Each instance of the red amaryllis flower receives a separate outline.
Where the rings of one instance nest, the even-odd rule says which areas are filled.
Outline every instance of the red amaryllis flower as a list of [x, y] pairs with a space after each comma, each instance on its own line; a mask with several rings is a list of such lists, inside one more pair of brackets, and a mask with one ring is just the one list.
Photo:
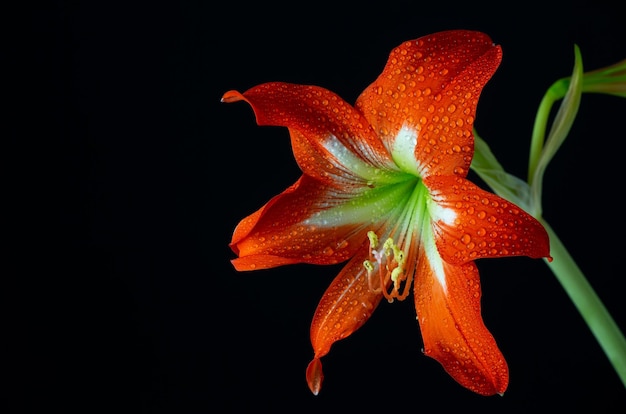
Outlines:
[[325, 292], [315, 312], [310, 331], [314, 356], [306, 371], [307, 383], [314, 395], [320, 391], [323, 375], [320, 360], [335, 342], [350, 335], [367, 321], [383, 298], [403, 300], [409, 296], [411, 286], [426, 356], [436, 359], [453, 378], [467, 388], [481, 395], [503, 394], [508, 384], [508, 366], [494, 339], [483, 323], [480, 304], [481, 290], [475, 259], [524, 255], [534, 258], [549, 257], [549, 239], [542, 225], [516, 205], [482, 189], [466, 179], [475, 148], [472, 131], [479, 95], [501, 62], [501, 49], [485, 34], [472, 31], [457, 30], [441, 32], [403, 43], [392, 51], [381, 75], [360, 95], [354, 107], [329, 90], [318, 87], [275, 82], [262, 84], [242, 93], [231, 91], [224, 93], [222, 102], [246, 101], [251, 105], [259, 125], [285, 126], [289, 129], [294, 155], [303, 173], [298, 181], [237, 225], [230, 247], [239, 257], [231, 261], [238, 271], [255, 270], [296, 263], [329, 264], [348, 262]]

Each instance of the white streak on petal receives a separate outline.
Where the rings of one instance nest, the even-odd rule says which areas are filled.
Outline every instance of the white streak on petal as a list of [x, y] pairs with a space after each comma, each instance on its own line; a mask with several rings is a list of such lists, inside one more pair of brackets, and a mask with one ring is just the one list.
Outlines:
[[428, 211], [432, 221], [436, 223], [441, 222], [445, 224], [450, 226], [454, 225], [455, 221], [457, 217], [457, 212], [453, 209], [444, 206], [439, 202], [443, 200], [439, 192], [433, 191], [430, 195], [427, 205]]
[[374, 172], [375, 168], [369, 164], [352, 152], [335, 136], [331, 134], [326, 138], [322, 144], [328, 153], [332, 155], [337, 162], [334, 162], [335, 166], [340, 168], [345, 171], [362, 178], [368, 178], [375, 174]]
[[392, 156], [394, 161], [400, 169], [413, 175], [418, 176], [419, 164], [415, 156], [415, 151], [418, 139], [418, 131], [405, 125], [398, 132], [398, 133], [393, 141], [392, 150]]
[[437, 203], [431, 202], [429, 206], [429, 212], [433, 221], [437, 222], [441, 221], [447, 225], [454, 225], [457, 215], [456, 211], [450, 208], [443, 207]]
[[422, 236], [424, 250], [431, 268], [437, 280], [440, 284], [444, 292], [445, 292], [447, 288], [445, 271], [444, 270], [443, 261], [436, 246], [431, 226], [425, 226]]

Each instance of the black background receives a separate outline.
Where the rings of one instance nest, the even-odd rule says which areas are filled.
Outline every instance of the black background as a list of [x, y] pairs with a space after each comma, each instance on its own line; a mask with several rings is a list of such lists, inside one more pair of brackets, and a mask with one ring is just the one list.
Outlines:
[[[220, 104], [220, 96], [229, 89], [243, 90], [265, 81], [285, 81], [326, 86], [353, 104], [360, 92], [379, 75], [391, 49], [402, 42], [441, 30], [463, 28], [485, 31], [503, 48], [503, 63], [482, 93], [475, 126], [508, 171], [525, 177], [530, 133], [539, 100], [552, 82], [571, 73], [574, 43], [580, 46], [586, 71], [626, 58], [626, 27], [620, 10], [603, 2], [477, 4], [388, 1], [380, 2], [295, 2], [279, 5], [263, 2], [52, 2], [3, 13], [5, 74], [5, 186], [7, 271], [3, 273], [3, 412], [118, 412], [153, 413], [373, 411], [399, 409], [414, 412], [459, 410], [522, 413], [539, 410], [625, 412], [625, 388], [560, 285], [541, 260], [516, 258], [480, 261], [484, 318], [510, 364], [511, 380], [505, 396], [479, 397], [455, 383], [436, 362], [420, 354], [422, 344], [411, 301], [382, 305], [362, 329], [336, 345], [323, 360], [326, 377], [320, 396], [310, 394], [303, 373], [312, 356], [307, 330], [318, 300], [340, 267], [292, 266], [250, 273], [235, 273], [229, 262], [234, 256], [227, 246], [236, 223], [298, 178], [285, 128], [258, 127], [247, 104]], [[623, 148], [626, 102], [616, 97], [585, 95], [571, 134], [547, 171], [544, 188], [544, 216], [558, 233], [622, 329], [626, 329], [623, 258]]]

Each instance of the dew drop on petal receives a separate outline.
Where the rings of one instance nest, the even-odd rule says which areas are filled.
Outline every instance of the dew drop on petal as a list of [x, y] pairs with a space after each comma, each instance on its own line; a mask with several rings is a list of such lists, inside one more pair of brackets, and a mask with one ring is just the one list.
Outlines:
[[348, 245], [349, 244], [347, 240], [344, 240], [339, 243], [338, 242], [337, 248], [338, 250], [345, 249]]

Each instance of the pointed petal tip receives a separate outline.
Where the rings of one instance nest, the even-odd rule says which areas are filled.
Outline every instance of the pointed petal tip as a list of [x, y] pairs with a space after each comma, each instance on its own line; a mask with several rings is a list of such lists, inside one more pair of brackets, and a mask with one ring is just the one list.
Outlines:
[[244, 96], [242, 94], [235, 90], [230, 90], [223, 94], [222, 98], [221, 98], [220, 102], [229, 103], [245, 100]]
[[308, 365], [306, 371], [306, 378], [309, 388], [313, 394], [317, 396], [319, 394], [324, 376], [323, 375], [322, 366], [321, 362], [319, 358], [315, 357]]

